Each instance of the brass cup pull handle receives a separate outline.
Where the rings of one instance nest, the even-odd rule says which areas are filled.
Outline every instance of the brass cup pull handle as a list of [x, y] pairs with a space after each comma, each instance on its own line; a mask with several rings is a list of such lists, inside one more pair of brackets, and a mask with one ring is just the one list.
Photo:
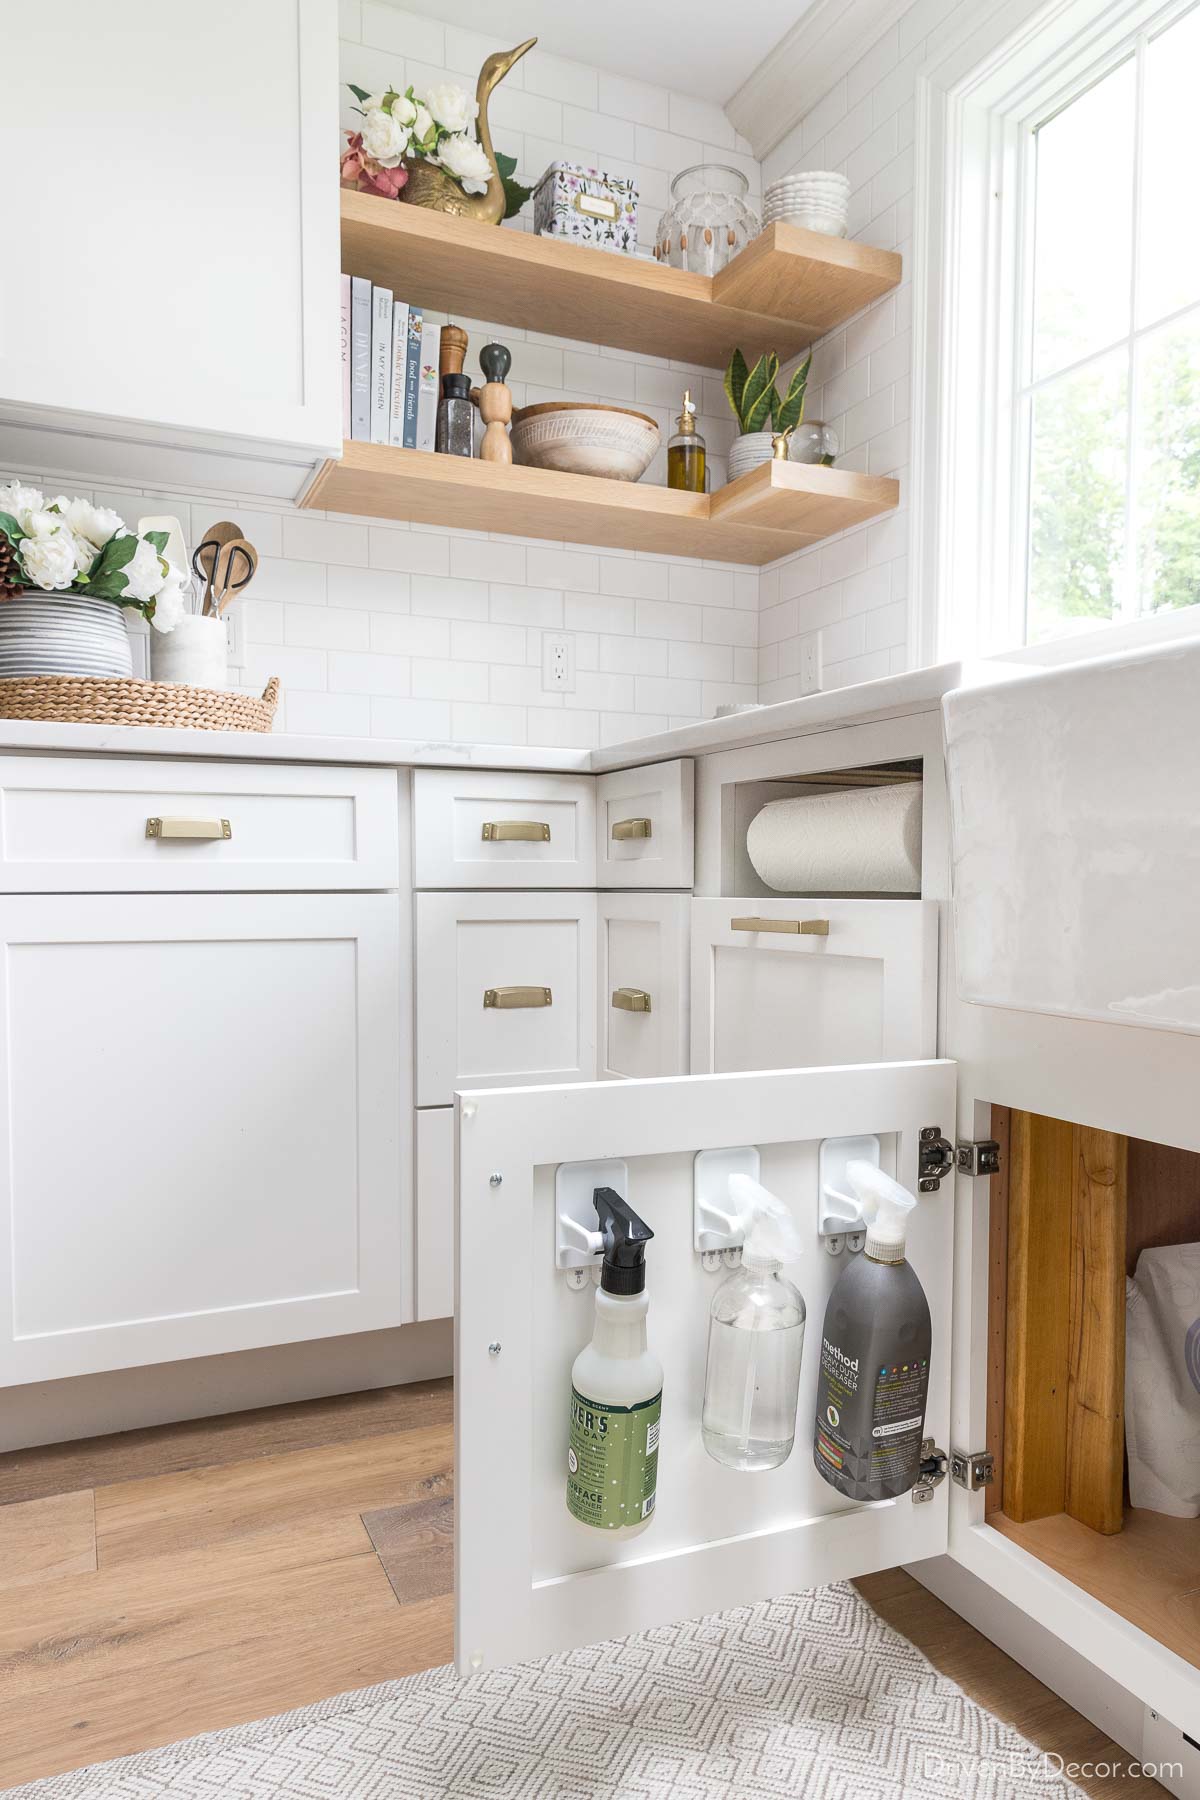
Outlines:
[[829, 936], [829, 921], [825, 919], [811, 919], [803, 920], [757, 917], [735, 917], [730, 920], [730, 929], [736, 931], [798, 935]]
[[232, 834], [230, 821], [226, 818], [204, 819], [194, 819], [152, 816], [147, 818], [145, 835], [148, 839], [201, 840], [229, 840]]
[[653, 834], [651, 818], [631, 818], [615, 822], [611, 829], [611, 838], [617, 841], [642, 840], [651, 838]]
[[484, 989], [483, 1003], [484, 1009], [514, 1009], [548, 1007], [552, 1005], [552, 991], [549, 987], [516, 985]]
[[548, 842], [551, 838], [551, 829], [549, 823], [537, 821], [506, 820], [483, 823], [481, 835], [483, 841], [496, 842]]
[[652, 1010], [651, 995], [646, 991], [628, 987], [622, 987], [613, 991], [611, 998], [612, 1007], [626, 1012], [649, 1014]]

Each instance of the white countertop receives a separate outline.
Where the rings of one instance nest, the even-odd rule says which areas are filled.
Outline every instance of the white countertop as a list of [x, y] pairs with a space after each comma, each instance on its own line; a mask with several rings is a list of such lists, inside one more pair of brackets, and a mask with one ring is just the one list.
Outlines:
[[897, 716], [934, 707], [950, 689], [1019, 672], [1010, 665], [949, 663], [760, 708], [721, 719], [708, 720], [594, 751], [396, 739], [203, 731], [189, 728], [132, 727], [0, 720], [0, 752], [110, 754], [371, 765], [492, 768], [534, 771], [599, 772], [682, 756], [694, 756], [829, 729], [848, 722]]

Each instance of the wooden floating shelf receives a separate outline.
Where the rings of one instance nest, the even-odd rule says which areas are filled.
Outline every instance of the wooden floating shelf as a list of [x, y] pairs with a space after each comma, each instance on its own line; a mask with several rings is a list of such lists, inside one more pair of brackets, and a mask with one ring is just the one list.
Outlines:
[[689, 494], [663, 487], [489, 463], [446, 455], [347, 441], [342, 459], [325, 461], [303, 499], [304, 507], [502, 534], [755, 565], [766, 563], [897, 507], [899, 496], [897, 480], [818, 466], [770, 461], [710, 495]]
[[[343, 189], [341, 196], [342, 267], [431, 310], [721, 368], [737, 345], [751, 358], [773, 348], [785, 360], [900, 283], [902, 264], [898, 254], [782, 224], [768, 227], [714, 278], [681, 271], [656, 262], [443, 215], [421, 208]], [[519, 347], [514, 356], [513, 379], [521, 380]]]

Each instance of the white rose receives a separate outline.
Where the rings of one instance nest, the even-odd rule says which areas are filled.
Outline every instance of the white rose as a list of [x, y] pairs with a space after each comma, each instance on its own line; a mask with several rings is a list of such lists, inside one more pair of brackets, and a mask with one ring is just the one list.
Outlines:
[[158, 553], [148, 539], [140, 538], [134, 555], [121, 571], [125, 577], [126, 583], [122, 598], [129, 601], [148, 602], [156, 596], [164, 584], [163, 566]]
[[490, 162], [481, 145], [463, 134], [444, 138], [438, 149], [436, 160], [461, 182], [466, 193], [484, 193], [493, 173]]
[[32, 512], [42, 510], [46, 504], [41, 491], [15, 481], [0, 487], [0, 510], [16, 518], [23, 530], [28, 530], [27, 517]]
[[405, 95], [397, 95], [393, 101], [391, 109], [392, 115], [404, 125], [412, 125], [416, 117], [416, 105]]
[[151, 623], [159, 632], [166, 633], [174, 629], [184, 612], [184, 574], [173, 565], [169, 565], [169, 574], [155, 598]]
[[46, 507], [27, 511], [24, 528], [31, 536], [39, 539], [52, 537], [65, 529], [66, 522], [61, 512]]
[[[446, 83], [431, 87], [423, 97], [426, 106], [433, 119], [448, 133], [461, 134], [474, 122], [478, 112], [477, 103], [470, 100], [463, 89], [454, 84]], [[420, 131], [417, 135], [424, 137], [427, 133]]]
[[124, 526], [121, 517], [113, 509], [96, 506], [84, 498], [78, 497], [69, 501], [64, 509], [67, 522], [77, 534], [99, 549], [103, 547]]
[[367, 153], [384, 167], [396, 167], [402, 160], [408, 146], [409, 130], [391, 114], [379, 108], [373, 108], [367, 112], [362, 129], [363, 146]]
[[413, 124], [411, 128], [413, 140], [421, 144], [427, 144], [436, 134], [434, 121], [428, 109], [419, 101], [415, 107]]
[[65, 529], [53, 533], [25, 538], [20, 547], [20, 555], [29, 579], [35, 586], [48, 591], [68, 589], [75, 580], [77, 569], [74, 547], [71, 536]]

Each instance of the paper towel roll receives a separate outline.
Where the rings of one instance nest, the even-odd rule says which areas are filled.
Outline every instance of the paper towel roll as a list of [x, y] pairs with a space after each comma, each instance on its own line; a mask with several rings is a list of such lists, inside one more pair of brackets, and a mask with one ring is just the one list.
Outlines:
[[747, 853], [761, 879], [776, 891], [822, 893], [919, 894], [921, 885], [921, 783], [914, 782], [785, 799], [767, 803], [751, 822], [747, 832]]

